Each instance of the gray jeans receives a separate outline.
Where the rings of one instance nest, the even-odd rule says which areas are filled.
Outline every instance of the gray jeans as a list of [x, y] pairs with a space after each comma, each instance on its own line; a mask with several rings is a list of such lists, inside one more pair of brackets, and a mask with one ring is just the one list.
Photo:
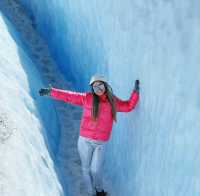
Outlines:
[[96, 190], [98, 191], [102, 191], [103, 189], [103, 179], [102, 181], [103, 173], [103, 167], [104, 159], [105, 147], [107, 142], [103, 141], [99, 141], [84, 137], [80, 136], [79, 135], [78, 144], [78, 151], [80, 156], [82, 168], [83, 177], [87, 189], [88, 195], [92, 195], [90, 196], [96, 195]]

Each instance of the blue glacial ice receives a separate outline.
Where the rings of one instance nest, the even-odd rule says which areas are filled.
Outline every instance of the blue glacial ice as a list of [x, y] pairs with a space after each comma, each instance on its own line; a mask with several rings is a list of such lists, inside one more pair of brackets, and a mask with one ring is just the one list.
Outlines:
[[[135, 79], [139, 78], [141, 82], [140, 101], [134, 111], [126, 114], [118, 113], [118, 122], [114, 126], [111, 138], [106, 152], [105, 171], [105, 187], [112, 196], [200, 196], [200, 157], [199, 153], [200, 141], [199, 137], [200, 123], [200, 33], [200, 2], [196, 0], [185, 1], [157, 0], [148, 1], [140, 0], [112, 0], [108, 1], [64, 0], [31, 0], [18, 0], [27, 9], [34, 26], [47, 43], [52, 56], [67, 82], [62, 86], [62, 82], [56, 83], [57, 87], [66, 87], [76, 91], [89, 91], [88, 84], [89, 79], [93, 73], [102, 73], [107, 77], [116, 95], [124, 99], [128, 98], [133, 87]], [[55, 119], [59, 126], [53, 127], [57, 131], [61, 130], [62, 141], [58, 151], [58, 158], [61, 170], [65, 173], [65, 178], [69, 180], [64, 184], [70, 196], [75, 195], [75, 191], [81, 187], [77, 178], [81, 178], [79, 171], [80, 165], [75, 148], [65, 148], [68, 142], [75, 146], [78, 134], [79, 110], [65, 104], [48, 101], [52, 104], [56, 103], [54, 107], [59, 108], [57, 116], [61, 119]], [[32, 82], [35, 88], [39, 88], [40, 84]], [[52, 118], [53, 114], [46, 116], [43, 112], [44, 118]], [[73, 128], [75, 132], [72, 138], [71, 135]], [[75, 151], [76, 157], [71, 156]], [[9, 73], [6, 69], [2, 71]], [[77, 121], [71, 118], [76, 117]], [[77, 177], [70, 177], [71, 174]], [[72, 110], [74, 114], [70, 116]]]

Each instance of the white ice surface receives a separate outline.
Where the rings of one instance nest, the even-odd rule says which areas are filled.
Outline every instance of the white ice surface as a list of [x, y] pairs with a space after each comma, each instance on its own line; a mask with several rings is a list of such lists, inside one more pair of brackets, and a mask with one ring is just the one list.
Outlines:
[[[41, 100], [38, 100], [37, 89], [43, 85], [41, 77], [31, 60], [24, 49], [12, 24], [0, 13], [0, 90], [0, 146], [0, 196], [30, 196], [34, 195], [43, 196], [52, 195], [59, 196], [63, 195], [61, 186], [55, 171], [55, 166], [51, 156], [53, 153], [47, 139], [47, 132], [51, 130], [56, 124], [51, 126], [44, 126], [42, 121], [49, 121], [51, 118], [56, 119], [55, 112], [49, 111], [53, 108], [51, 103], [45, 103]], [[40, 114], [39, 108], [46, 110], [46, 115]]]

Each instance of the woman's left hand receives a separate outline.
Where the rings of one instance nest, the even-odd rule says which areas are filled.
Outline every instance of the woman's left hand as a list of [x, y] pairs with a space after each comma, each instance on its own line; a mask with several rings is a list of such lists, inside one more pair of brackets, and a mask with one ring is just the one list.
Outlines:
[[136, 80], [135, 81], [135, 85], [134, 90], [138, 92], [138, 94], [140, 89], [139, 85], [140, 83], [138, 79]]

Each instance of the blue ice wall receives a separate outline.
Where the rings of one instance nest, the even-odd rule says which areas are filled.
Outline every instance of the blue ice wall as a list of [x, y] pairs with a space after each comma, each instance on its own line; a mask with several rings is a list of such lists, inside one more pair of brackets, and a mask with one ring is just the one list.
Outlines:
[[139, 78], [141, 82], [140, 102], [134, 111], [127, 114], [118, 114], [118, 122], [114, 127], [106, 157], [106, 173], [112, 185], [112, 195], [119, 196], [129, 195], [146, 196], [197, 196], [200, 192], [200, 157], [199, 153], [200, 141], [199, 135], [200, 125], [200, 65], [200, 27], [200, 2], [196, 0], [185, 1], [171, 0], [150, 1], [138, 0], [112, 0], [108, 1], [64, 0], [31, 0], [20, 0], [31, 12], [38, 29], [48, 42], [52, 53], [60, 68], [70, 80], [72, 80], [77, 90], [82, 89], [86, 90], [89, 77], [95, 72], [100, 72], [106, 75], [116, 94], [124, 99], [128, 98], [133, 87], [134, 79]]

